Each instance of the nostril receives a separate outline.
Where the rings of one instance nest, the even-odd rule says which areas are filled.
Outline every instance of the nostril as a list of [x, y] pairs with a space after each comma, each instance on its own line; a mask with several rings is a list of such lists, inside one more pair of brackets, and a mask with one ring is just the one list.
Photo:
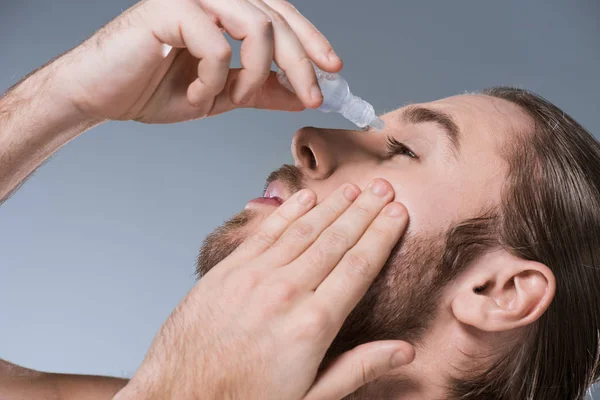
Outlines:
[[304, 161], [305, 159], [307, 163], [307, 165], [311, 170], [315, 170], [317, 167], [317, 161], [313, 152], [308, 146], [302, 146], [300, 150], [300, 155]]

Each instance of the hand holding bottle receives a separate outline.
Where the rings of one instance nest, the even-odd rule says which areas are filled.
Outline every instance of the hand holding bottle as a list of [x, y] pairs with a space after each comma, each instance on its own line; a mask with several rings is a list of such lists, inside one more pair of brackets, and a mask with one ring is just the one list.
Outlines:
[[[323, 102], [318, 109], [324, 112], [338, 112], [351, 122], [362, 128], [369, 126], [379, 131], [383, 130], [385, 126], [384, 122], [377, 116], [372, 105], [350, 92], [348, 82], [337, 73], [329, 73], [322, 70], [313, 64], [318, 82], [323, 95]], [[292, 92], [295, 91], [284, 71], [280, 69], [277, 74], [277, 78], [282, 85]]]
[[[65, 55], [57, 63], [56, 74], [65, 94], [78, 109], [91, 119], [136, 120], [153, 123], [175, 122], [213, 115], [240, 107], [252, 107], [268, 109], [300, 110], [306, 107], [315, 108], [321, 104], [322, 98], [311, 62], [328, 71], [334, 72], [341, 69], [343, 63], [335, 54], [327, 40], [311, 23], [290, 4], [283, 0], [143, 0], [100, 30], [86, 42]], [[231, 49], [223, 33], [241, 41], [241, 69], [230, 69]], [[273, 61], [286, 72], [298, 96], [292, 95], [278, 84], [274, 72], [269, 70]]]

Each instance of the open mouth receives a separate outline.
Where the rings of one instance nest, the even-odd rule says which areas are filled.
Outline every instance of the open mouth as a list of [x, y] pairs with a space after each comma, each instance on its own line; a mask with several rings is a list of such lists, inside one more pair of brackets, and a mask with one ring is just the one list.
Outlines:
[[256, 204], [262, 204], [274, 206], [278, 206], [282, 204], [286, 200], [290, 197], [289, 191], [284, 183], [280, 179], [276, 179], [271, 181], [267, 181], [267, 184], [263, 196], [255, 199], [251, 200], [245, 208], [250, 208]]
[[278, 180], [274, 180], [268, 184], [263, 195], [263, 198], [272, 199], [276, 200], [280, 205], [289, 197], [285, 186], [282, 181]]

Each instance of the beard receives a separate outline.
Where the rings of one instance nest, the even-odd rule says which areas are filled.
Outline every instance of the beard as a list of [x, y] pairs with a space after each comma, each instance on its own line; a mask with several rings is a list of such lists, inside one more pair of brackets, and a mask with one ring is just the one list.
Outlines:
[[[427, 235], [413, 233], [409, 229], [394, 248], [381, 271], [365, 295], [349, 315], [325, 355], [319, 369], [320, 371], [338, 356], [359, 345], [369, 342], [381, 340], [403, 340], [416, 346], [427, 331], [436, 314], [443, 289], [456, 275], [458, 271], [442, 267], [444, 256], [448, 252], [447, 231]], [[206, 237], [201, 248], [197, 266], [197, 275], [201, 277], [235, 250], [244, 239], [243, 229], [253, 218], [253, 214], [246, 210], [232, 218]], [[280, 179], [294, 189], [293, 193], [301, 188], [301, 173], [296, 167], [286, 166], [270, 175], [269, 180]]]
[[211, 270], [216, 265], [227, 257], [242, 243], [245, 238], [242, 230], [252, 219], [252, 213], [248, 210], [244, 210], [225, 222], [222, 226], [218, 227], [205, 238], [201, 247], [197, 261], [196, 270], [197, 279], [199, 279]]

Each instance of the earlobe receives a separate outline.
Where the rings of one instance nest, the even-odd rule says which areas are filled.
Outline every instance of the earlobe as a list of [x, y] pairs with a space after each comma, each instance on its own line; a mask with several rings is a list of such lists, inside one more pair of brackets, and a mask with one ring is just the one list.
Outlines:
[[483, 331], [492, 332], [506, 331], [525, 326], [534, 322], [545, 312], [551, 303], [555, 293], [555, 279], [551, 270], [543, 264], [518, 258], [501, 249], [485, 255], [464, 273], [453, 290], [450, 308], [456, 319], [464, 324], [472, 326]]

